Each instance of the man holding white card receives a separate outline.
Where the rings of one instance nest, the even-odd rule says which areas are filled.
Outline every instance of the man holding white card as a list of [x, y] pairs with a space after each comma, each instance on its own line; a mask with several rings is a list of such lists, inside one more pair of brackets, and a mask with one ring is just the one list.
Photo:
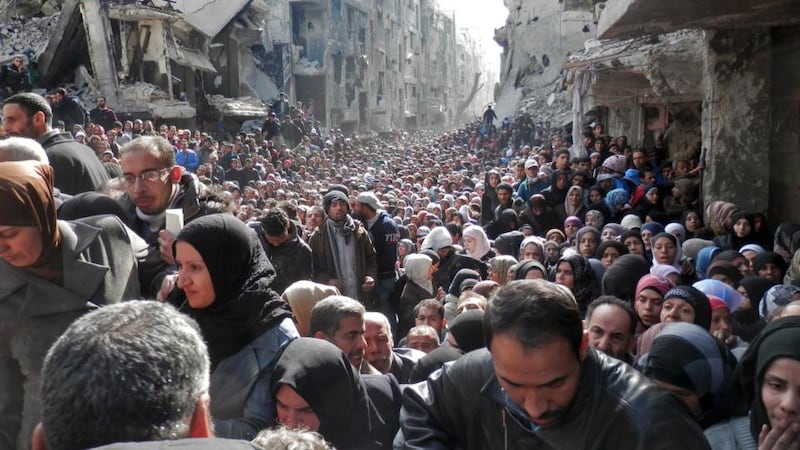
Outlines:
[[147, 258], [140, 262], [141, 291], [144, 296], [155, 298], [166, 276], [174, 271], [174, 262], [171, 246], [174, 239], [184, 222], [188, 222], [197, 217], [222, 211], [225, 206], [215, 198], [209, 198], [205, 191], [205, 187], [193, 174], [186, 172], [176, 164], [174, 147], [164, 138], [156, 136], [144, 136], [133, 140], [121, 149], [120, 163], [123, 174], [121, 180], [126, 192], [119, 200], [128, 215], [128, 226], [149, 243]]

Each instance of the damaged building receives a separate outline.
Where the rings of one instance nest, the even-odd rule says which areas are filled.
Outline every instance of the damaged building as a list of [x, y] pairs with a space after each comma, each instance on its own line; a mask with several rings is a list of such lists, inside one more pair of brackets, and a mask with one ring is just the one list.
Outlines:
[[628, 133], [630, 142], [651, 142], [654, 134], [663, 134], [672, 158], [680, 158], [695, 153], [706, 163], [701, 190], [704, 204], [716, 200], [731, 201], [747, 211], [765, 212], [779, 221], [800, 221], [800, 212], [795, 206], [800, 190], [800, 182], [793, 170], [800, 165], [800, 43], [800, 3], [763, 0], [744, 2], [712, 1], [667, 3], [655, 0], [611, 0], [598, 5], [597, 40], [588, 40], [585, 50], [565, 64], [565, 80], [571, 94], [575, 124], [596, 119], [606, 124], [610, 135]]
[[457, 82], [465, 79], [471, 88], [482, 71], [482, 56], [474, 46], [466, 46], [457, 39], [455, 16], [440, 11], [435, 0], [211, 0], [137, 1], [65, 0], [62, 5], [53, 36], [37, 58], [41, 86], [51, 87], [68, 84], [81, 88], [87, 100], [103, 94], [112, 108], [131, 117], [150, 117], [184, 126], [198, 125], [207, 129], [237, 129], [244, 122], [261, 123], [279, 92], [286, 92], [292, 100], [313, 106], [313, 117], [328, 126], [351, 131], [433, 126], [452, 123], [477, 95]]

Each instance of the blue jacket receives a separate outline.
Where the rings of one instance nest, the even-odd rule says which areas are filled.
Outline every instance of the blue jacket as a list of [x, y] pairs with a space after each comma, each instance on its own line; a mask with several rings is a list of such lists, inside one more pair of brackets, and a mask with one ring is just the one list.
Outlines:
[[384, 274], [390, 273], [394, 276], [395, 267], [395, 263], [397, 259], [397, 246], [400, 239], [399, 229], [393, 219], [384, 211], [379, 211], [377, 220], [368, 231], [373, 243], [377, 256], [377, 270], [379, 278]]
[[545, 189], [549, 187], [549, 183], [547, 183], [537, 178], [536, 182], [532, 183], [531, 184], [527, 178], [522, 182], [521, 182], [517, 190], [517, 197], [521, 198], [527, 203], [533, 195], [541, 193]]
[[210, 407], [216, 436], [223, 438], [252, 440], [259, 431], [274, 424], [274, 408], [271, 387], [272, 372], [276, 361], [285, 346], [299, 335], [291, 318], [286, 318], [277, 326], [273, 327], [244, 347], [237, 353], [221, 361], [212, 373], [209, 392], [211, 399]]
[[180, 150], [176, 149], [175, 154], [176, 164], [184, 167], [190, 172], [194, 173], [197, 169], [200, 164], [200, 160], [196, 153], [192, 149]]

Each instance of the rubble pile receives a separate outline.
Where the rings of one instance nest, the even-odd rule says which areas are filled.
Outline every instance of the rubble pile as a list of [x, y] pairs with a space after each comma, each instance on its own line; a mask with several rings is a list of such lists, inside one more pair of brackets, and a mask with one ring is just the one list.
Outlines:
[[27, 56], [29, 60], [34, 58], [44, 50], [54, 30], [59, 18], [59, 12], [53, 15], [42, 17], [35, 17], [23, 20], [19, 19], [4, 19], [0, 25], [0, 60], [5, 60], [16, 54], [23, 54]]
[[227, 116], [246, 117], [262, 117], [266, 116], [268, 109], [266, 105], [260, 99], [252, 97], [229, 98], [219, 95], [211, 95], [206, 97], [210, 106]]

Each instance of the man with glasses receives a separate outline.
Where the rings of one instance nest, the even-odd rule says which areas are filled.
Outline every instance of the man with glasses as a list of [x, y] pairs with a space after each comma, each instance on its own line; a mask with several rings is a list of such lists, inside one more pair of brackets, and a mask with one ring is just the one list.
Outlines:
[[148, 242], [148, 253], [146, 259], [140, 262], [140, 277], [142, 294], [154, 298], [159, 291], [166, 276], [174, 271], [174, 261], [171, 247], [175, 236], [166, 229], [166, 209], [182, 209], [185, 222], [207, 214], [221, 212], [223, 205], [206, 195], [204, 186], [195, 175], [184, 171], [176, 162], [174, 147], [165, 139], [159, 136], [142, 136], [125, 145], [121, 150], [120, 164], [123, 173], [121, 181], [126, 191], [119, 200], [128, 215], [126, 224]]

